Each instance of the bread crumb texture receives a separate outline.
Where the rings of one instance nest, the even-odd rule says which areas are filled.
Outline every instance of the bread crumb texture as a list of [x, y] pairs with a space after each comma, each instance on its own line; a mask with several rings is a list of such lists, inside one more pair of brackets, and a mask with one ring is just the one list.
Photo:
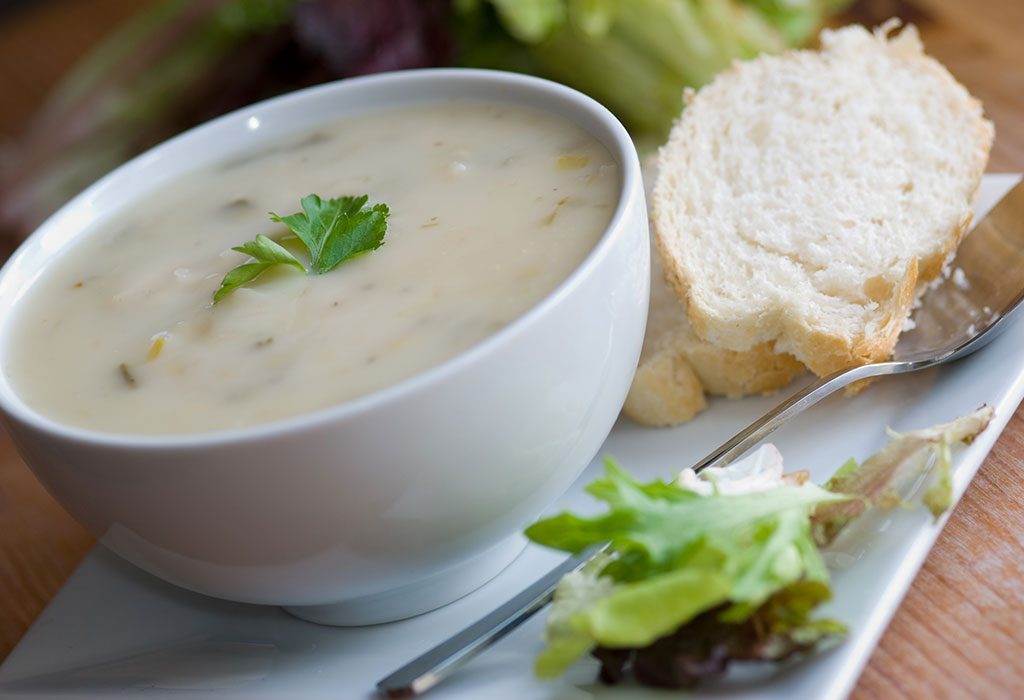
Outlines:
[[[970, 222], [970, 205], [986, 163], [993, 136], [993, 125], [983, 117], [982, 106], [936, 61], [925, 55], [915, 27], [891, 22], [871, 33], [859, 25], [822, 33], [820, 51], [799, 50], [737, 63], [691, 97], [660, 154], [651, 205], [657, 243], [669, 283], [682, 301], [690, 324], [680, 332], [690, 339], [675, 343], [669, 330], [652, 339], [645, 355], [661, 358], [644, 371], [644, 377], [663, 371], [677, 383], [689, 385], [691, 380], [672, 357], [683, 356], [705, 389], [729, 395], [769, 391], [789, 381], [804, 365], [819, 375], [889, 357], [909, 314], [916, 292], [940, 273]], [[703, 405], [691, 398], [679, 415]]]

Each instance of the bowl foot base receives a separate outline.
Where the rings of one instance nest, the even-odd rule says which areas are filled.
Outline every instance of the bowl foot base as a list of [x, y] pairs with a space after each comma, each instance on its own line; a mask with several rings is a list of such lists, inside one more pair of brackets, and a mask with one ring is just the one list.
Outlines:
[[359, 626], [385, 623], [408, 618], [434, 610], [457, 600], [479, 588], [503, 571], [524, 549], [526, 540], [518, 534], [474, 558], [429, 577], [386, 592], [326, 605], [284, 607], [286, 611], [301, 619], [320, 624], [336, 626]]

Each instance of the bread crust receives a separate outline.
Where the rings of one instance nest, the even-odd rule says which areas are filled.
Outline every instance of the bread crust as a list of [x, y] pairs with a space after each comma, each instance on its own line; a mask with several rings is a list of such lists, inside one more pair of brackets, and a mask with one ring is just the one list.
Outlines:
[[636, 422], [655, 427], [665, 427], [689, 421], [706, 407], [703, 386], [689, 363], [671, 347], [666, 347], [643, 360], [637, 369], [623, 408], [624, 413]]
[[730, 398], [739, 398], [748, 395], [773, 393], [807, 370], [805, 366], [788, 353], [776, 353], [770, 343], [759, 344], [746, 351], [735, 351], [723, 350], [702, 342], [696, 343], [690, 342], [683, 345], [679, 353], [690, 363], [701, 382], [705, 392]]
[[668, 287], [656, 255], [652, 260], [651, 302], [644, 350], [624, 407], [624, 413], [638, 423], [656, 427], [676, 425], [689, 420], [706, 408], [705, 393], [737, 398], [750, 394], [770, 393], [780, 388], [805, 371], [804, 366], [789, 354], [775, 353], [771, 344], [766, 343], [741, 352], [723, 350], [698, 339], [690, 327], [685, 306]]
[[774, 352], [770, 344], [763, 344], [745, 352], [724, 351], [690, 337], [670, 334], [662, 339], [664, 344], [641, 360], [623, 408], [625, 414], [638, 423], [656, 427], [673, 426], [690, 420], [707, 407], [705, 393], [735, 398], [756, 394], [770, 394], [785, 386], [807, 369], [790, 354]]

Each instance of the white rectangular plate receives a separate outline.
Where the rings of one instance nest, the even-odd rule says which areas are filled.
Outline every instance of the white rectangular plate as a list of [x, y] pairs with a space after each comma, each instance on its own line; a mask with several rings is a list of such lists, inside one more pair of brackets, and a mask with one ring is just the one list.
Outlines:
[[[277, 609], [229, 603], [186, 592], [146, 575], [99, 546], [90, 554], [0, 668], [0, 698], [213, 698], [361, 699], [373, 697], [374, 681], [505, 601], [557, 563], [560, 555], [531, 546], [507, 569], [481, 589], [444, 608], [410, 620], [365, 628], [329, 628], [302, 622]], [[955, 492], [959, 499], [1024, 394], [1024, 322], [1018, 320], [993, 344], [955, 365], [910, 376], [883, 379], [856, 398], [832, 397], [772, 435], [791, 469], [806, 468], [819, 483], [849, 457], [863, 459], [885, 443], [884, 427], [907, 430], [950, 420], [986, 403], [995, 407], [994, 422], [979, 439], [956, 455]], [[834, 576], [835, 600], [822, 612], [849, 624], [850, 636], [841, 646], [785, 668], [741, 672], [687, 697], [833, 700], [846, 697], [941, 529], [921, 507], [911, 511], [898, 510], [863, 523], [862, 536], [847, 542]], [[435, 700], [481, 698], [510, 699], [662, 698], [666, 695], [633, 686], [606, 688], [595, 683], [596, 661], [581, 662], [563, 679], [545, 684], [532, 679], [531, 662], [539, 646], [544, 614], [537, 616], [428, 695]], [[716, 402], [693, 422], [675, 429], [651, 430], [620, 420], [599, 454], [612, 456], [640, 478], [667, 477], [696, 460], [782, 399], [775, 397]], [[995, 174], [984, 179], [977, 209], [981, 217], [1020, 177]], [[593, 506], [580, 489], [600, 470], [599, 458], [552, 510]]]

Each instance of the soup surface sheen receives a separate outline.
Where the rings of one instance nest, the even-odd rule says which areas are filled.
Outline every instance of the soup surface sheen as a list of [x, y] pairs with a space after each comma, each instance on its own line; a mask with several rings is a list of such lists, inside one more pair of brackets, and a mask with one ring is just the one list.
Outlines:
[[[558, 286], [583, 260], [607, 227], [617, 200], [619, 176], [610, 154], [585, 131], [555, 116], [512, 105], [459, 101], [401, 108], [348, 118], [252, 155], [193, 174], [143, 199], [90, 231], [53, 263], [17, 304], [2, 367], [17, 394], [34, 409], [61, 422], [104, 432], [145, 434], [192, 433], [248, 426], [325, 408], [395, 383], [460, 353], [513, 321]], [[322, 275], [305, 275], [293, 268], [272, 270], [213, 306], [212, 296], [226, 272], [247, 259], [230, 249], [262, 233], [281, 241], [288, 229], [268, 219], [270, 210], [284, 215], [299, 211], [301, 198], [313, 192], [325, 198], [367, 194], [371, 203], [386, 202], [391, 212], [384, 246]]]

